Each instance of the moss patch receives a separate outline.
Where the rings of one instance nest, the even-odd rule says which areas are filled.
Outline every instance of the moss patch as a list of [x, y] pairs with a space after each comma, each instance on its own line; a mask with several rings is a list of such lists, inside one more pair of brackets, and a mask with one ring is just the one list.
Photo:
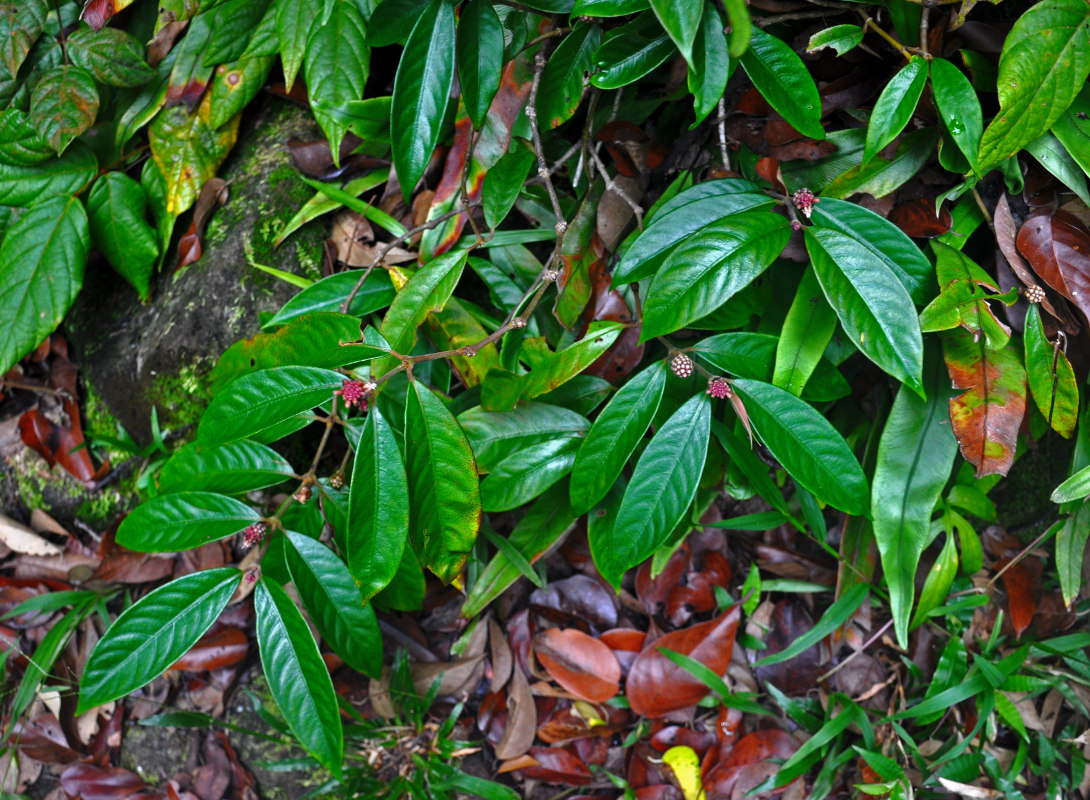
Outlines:
[[177, 429], [190, 426], [194, 431], [211, 398], [207, 385], [207, 377], [215, 363], [213, 358], [196, 358], [190, 363], [181, 365], [177, 373], [172, 375], [159, 375], [145, 395], [150, 405], [158, 410], [161, 418], [168, 420], [171, 427]]

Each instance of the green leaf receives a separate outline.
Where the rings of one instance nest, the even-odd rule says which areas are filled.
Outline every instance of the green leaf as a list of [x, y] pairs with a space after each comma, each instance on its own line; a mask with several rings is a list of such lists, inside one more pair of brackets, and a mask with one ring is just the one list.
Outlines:
[[699, 394], [686, 401], [659, 429], [641, 456], [626, 491], [614, 525], [603, 533], [603, 537], [591, 539], [590, 546], [594, 561], [604, 578], [614, 587], [618, 587], [625, 572], [651, 556], [666, 540], [682, 520], [693, 500], [706, 459], [711, 422], [711, 404], [706, 395]]
[[821, 362], [822, 356], [837, 327], [836, 313], [825, 299], [812, 268], [808, 268], [804, 273], [784, 323], [777, 345], [772, 383], [798, 396], [802, 395], [803, 390], [814, 371]]
[[151, 273], [159, 254], [158, 235], [145, 221], [147, 200], [144, 188], [136, 181], [120, 171], [111, 171], [95, 182], [88, 197], [87, 204], [91, 234], [96, 248], [104, 254], [110, 263], [139, 293], [142, 301], [147, 302]]
[[98, 113], [99, 99], [93, 76], [86, 69], [71, 65], [60, 65], [50, 70], [38, 81], [31, 94], [29, 117], [30, 123], [58, 154], [62, 153], [75, 138], [91, 127]]
[[833, 48], [838, 57], [860, 45], [864, 37], [864, 31], [859, 25], [843, 24], [826, 28], [812, 35], [807, 46], [807, 52], [811, 53], [817, 50], [828, 47]]
[[20, 67], [44, 29], [50, 9], [49, 0], [8, 0], [0, 5], [0, 57], [10, 76], [16, 76]]
[[[688, 88], [694, 99], [694, 119], [691, 128], [698, 126], [716, 106], [726, 87], [727, 82], [737, 62], [732, 62], [721, 16], [713, 3], [705, 3], [702, 22], [693, 45], [691, 64], [688, 68]], [[736, 27], [733, 35], [739, 35]]]
[[809, 71], [798, 56], [787, 44], [758, 28], [753, 28], [749, 48], [741, 58], [741, 64], [754, 85], [769, 103], [791, 126], [804, 135], [816, 139], [825, 139], [825, 133], [821, 125], [821, 104], [817, 88]]
[[395, 79], [391, 109], [392, 157], [404, 197], [408, 200], [422, 175], [438, 143], [453, 80], [456, 31], [453, 9], [447, 0], [434, 0], [415, 25], [406, 44]]
[[405, 466], [394, 434], [377, 405], [370, 412], [355, 454], [349, 497], [348, 525], [346, 547], [349, 568], [359, 585], [359, 591], [367, 601], [384, 588], [394, 577], [402, 560], [410, 525], [409, 492]]
[[152, 155], [166, 182], [167, 188], [166, 211], [176, 216], [184, 212], [195, 202], [204, 183], [213, 177], [235, 143], [239, 121], [237, 116], [221, 128], [213, 129], [208, 125], [209, 101], [207, 97], [195, 113], [189, 115], [183, 106], [176, 106], [159, 113], [149, 128], [148, 135]]
[[599, 17], [616, 17], [644, 11], [650, 8], [650, 0], [576, 0], [571, 13], [574, 16]]
[[[358, 281], [360, 276], [355, 270], [335, 274], [316, 282], [296, 295], [263, 325], [264, 330], [268, 330], [285, 324], [304, 315], [319, 312], [339, 312], [342, 304]], [[387, 307], [397, 295], [387, 271], [383, 270], [374, 270], [354, 297], [347, 312], [352, 316], [363, 317]]]
[[551, 439], [581, 437], [592, 427], [588, 420], [580, 414], [561, 407], [540, 402], [525, 402], [512, 411], [493, 412], [477, 405], [459, 415], [458, 420], [471, 445], [479, 472], [484, 473], [492, 471], [502, 461], [513, 453]]
[[61, 157], [53, 157], [39, 163], [25, 164], [0, 163], [0, 204], [19, 207], [28, 207], [48, 197], [75, 194], [88, 184], [96, 175], [98, 164], [93, 152], [82, 142], [74, 142]]
[[1075, 429], [1079, 408], [1079, 388], [1071, 365], [1063, 351], [1046, 339], [1037, 304], [1030, 304], [1026, 314], [1024, 335], [1025, 357], [1028, 384], [1038, 409], [1054, 430], [1066, 438], [1070, 438]]
[[476, 129], [481, 130], [493, 99], [499, 89], [503, 62], [503, 29], [498, 16], [489, 0], [471, 0], [462, 10], [457, 27], [457, 51], [459, 80], [466, 111]]
[[243, 573], [236, 568], [226, 567], [194, 573], [175, 580], [153, 591], [125, 610], [114, 622], [98, 642], [87, 663], [82, 676], [77, 714], [124, 696], [159, 676], [186, 653], [212, 625], [230, 600], [240, 582]]
[[1090, 86], [1085, 86], [1069, 107], [1053, 124], [1052, 131], [1068, 152], [1079, 163], [1085, 174], [1090, 175]]
[[1090, 465], [1076, 472], [1054, 489], [1050, 497], [1052, 502], [1059, 504], [1083, 499], [1090, 495]]
[[341, 776], [343, 753], [343, 734], [336, 695], [331, 679], [304, 618], [280, 585], [261, 578], [254, 592], [254, 602], [261, 662], [272, 695], [295, 737], [308, 753], [337, 777]]
[[0, 170], [4, 165], [33, 166], [53, 158], [55, 154], [47, 142], [39, 136], [30, 124], [25, 113], [17, 108], [9, 108], [0, 113]]
[[[217, 128], [227, 123], [253, 100], [264, 86], [274, 61], [274, 56], [245, 56], [237, 61], [224, 65], [222, 70], [217, 69], [209, 90], [210, 104], [209, 125], [213, 128]], [[282, 230], [281, 237], [286, 235]]]
[[496, 466], [480, 484], [482, 509], [489, 512], [507, 511], [518, 507], [535, 498], [566, 475], [571, 469], [580, 445], [579, 439], [561, 438], [542, 443], [513, 454]]
[[950, 427], [948, 406], [950, 395], [938, 358], [929, 367], [927, 400], [903, 388], [899, 391], [880, 439], [871, 497], [874, 532], [890, 592], [891, 608], [898, 640], [905, 644], [912, 610], [915, 577], [920, 557], [929, 540], [930, 520], [937, 499], [950, 474], [958, 446]]
[[[293, 217], [283, 227], [274, 242], [274, 246], [278, 247], [294, 232], [307, 223], [316, 219], [323, 215], [342, 207], [342, 202], [323, 191], [319, 191], [299, 209]], [[389, 176], [389, 169], [377, 169], [351, 181], [343, 187], [343, 192], [355, 198], [367, 191], [385, 183]]]
[[117, 543], [132, 550], [145, 553], [166, 552], [179, 552], [231, 536], [260, 519], [260, 515], [249, 506], [235, 499], [211, 492], [191, 491], [157, 496], [140, 505], [122, 521], [117, 533]]
[[529, 148], [519, 145], [516, 139], [512, 144], [512, 149], [497, 162], [485, 175], [482, 194], [485, 220], [490, 229], [495, 229], [504, 219], [514, 205], [531, 168], [537, 162], [534, 153]]
[[901, 133], [911, 118], [927, 82], [928, 72], [928, 62], [922, 57], [914, 56], [886, 85], [874, 106], [868, 125], [863, 161], [867, 162]]
[[1082, 202], [1090, 206], [1090, 193], [1088, 193], [1086, 178], [1075, 159], [1051, 132], [1046, 132], [1037, 139], [1027, 144], [1024, 148], [1065, 186], [1076, 194]]
[[457, 577], [474, 541], [481, 522], [481, 505], [479, 481], [472, 450], [464, 432], [441, 400], [427, 388], [414, 381], [410, 387], [406, 407], [405, 445], [411, 513], [410, 535], [425, 565], [446, 583]]
[[217, 447], [201, 447], [193, 441], [174, 453], [163, 465], [158, 478], [160, 494], [189, 491], [211, 492], [232, 495], [274, 486], [293, 476], [295, 472], [285, 458], [268, 446], [247, 440]]
[[736, 379], [731, 386], [742, 398], [752, 426], [772, 454], [795, 480], [819, 499], [849, 514], [860, 516], [867, 515], [869, 508], [869, 488], [861, 467], [844, 439], [829, 422], [810, 405], [786, 391], [767, 383], [749, 379]]
[[430, 5], [429, 0], [380, 0], [369, 21], [367, 36], [368, 44], [378, 47], [404, 43], [420, 17]]
[[758, 210], [731, 215], [692, 234], [671, 251], [655, 275], [647, 291], [640, 342], [671, 333], [712, 312], [759, 276], [779, 255], [790, 238], [790, 222], [785, 216]]
[[97, 81], [108, 85], [126, 87], [139, 86], [151, 80], [156, 72], [145, 62], [143, 46], [130, 34], [117, 28], [107, 27], [97, 31], [82, 27], [67, 38], [67, 52], [75, 64], [92, 74]]
[[384, 318], [380, 331], [397, 353], [407, 353], [416, 341], [417, 330], [429, 313], [442, 310], [458, 282], [466, 262], [468, 251], [459, 250], [446, 253], [432, 260], [418, 270], [400, 290]]
[[832, 229], [815, 225], [805, 229], [806, 246], [821, 287], [852, 342], [871, 360], [886, 372], [922, 393], [923, 345], [919, 322], [909, 293], [891, 270], [874, 257], [873, 251], [857, 239]]
[[1041, 135], [1057, 121], [1082, 89], [1090, 72], [1090, 8], [1083, 0], [1053, 0], [1031, 6], [1015, 23], [1006, 38], [1000, 58], [997, 84], [1000, 103], [999, 113], [984, 131], [979, 150], [979, 172], [983, 174]]
[[365, 42], [366, 23], [356, 0], [330, 0], [332, 9], [327, 22], [316, 26], [308, 20], [305, 25], [310, 26], [310, 33], [307, 40], [304, 67], [309, 101], [315, 117], [329, 141], [334, 159], [337, 163], [341, 141], [348, 127], [326, 111], [362, 99], [369, 72], [370, 51]]
[[313, 5], [302, 0], [276, 0], [276, 28], [286, 88], [289, 92], [293, 87], [295, 78], [302, 64], [307, 48], [307, 42], [315, 14]]
[[956, 576], [959, 564], [954, 532], [948, 530], [943, 547], [927, 575], [922, 589], [916, 611], [912, 618], [910, 629], [914, 629], [925, 622], [931, 612], [938, 608], [946, 598]]
[[1064, 603], [1069, 609], [1077, 597], [1081, 587], [1084, 556], [1087, 540], [1090, 535], [1090, 503], [1083, 502], [1075, 515], [1066, 518], [1060, 523], [1056, 535], [1056, 562]]
[[28, 658], [27, 666], [11, 704], [12, 725], [23, 716], [40, 689], [42, 681], [52, 670], [57, 658], [66, 647], [80, 622], [90, 613], [94, 606], [94, 597], [75, 602], [73, 609], [65, 614], [61, 619], [55, 622], [39, 643], [32, 656]]
[[352, 668], [373, 678], [380, 677], [382, 670], [382, 641], [374, 611], [363, 599], [352, 575], [342, 561], [326, 546], [302, 534], [287, 530], [285, 553], [292, 580], [310, 617], [327, 643]]
[[203, 54], [203, 65], [213, 66], [238, 59], [246, 50], [251, 37], [264, 17], [270, 0], [224, 0], [215, 7], [212, 20], [212, 36]]
[[600, 44], [601, 34], [598, 24], [577, 23], [552, 54], [542, 74], [536, 109], [542, 128], [554, 128], [565, 122], [574, 114], [580, 103], [583, 94], [585, 75], [594, 71], [594, 55]]
[[933, 154], [938, 135], [937, 128], [925, 128], [907, 133], [902, 136], [897, 151], [891, 160], [878, 155], [865, 163], [858, 163], [831, 182], [822, 191], [822, 197], [845, 198], [858, 193], [868, 193], [877, 198], [886, 196], [919, 174], [920, 170]]
[[262, 370], [241, 376], [216, 394], [202, 418], [198, 432], [198, 441], [203, 446], [211, 446], [240, 440], [261, 432], [324, 403], [331, 399], [333, 391], [341, 388], [346, 376], [331, 370], [301, 366], [288, 366]]
[[533, 398], [556, 389], [596, 361], [616, 340], [623, 329], [623, 325], [612, 321], [595, 321], [590, 324], [583, 338], [568, 347], [555, 352], [550, 351], [544, 337], [526, 340], [523, 344], [522, 356], [531, 362], [532, 368], [530, 374], [524, 378], [522, 397]]
[[204, 94], [213, 73], [213, 66], [204, 64], [203, 57], [212, 35], [213, 12], [185, 16], [190, 17], [188, 26], [172, 48], [170, 53], [175, 56], [167, 84], [166, 103], [168, 108], [180, 104], [184, 105], [186, 111], [192, 113]]
[[651, 0], [651, 7], [665, 30], [687, 62], [692, 63], [692, 48], [703, 13], [703, 0]]
[[794, 640], [785, 649], [755, 661], [753, 667], [762, 667], [790, 660], [819, 642], [846, 622], [857, 611], [869, 594], [870, 587], [865, 584], [856, 584], [841, 596], [822, 615], [820, 619], [811, 629]]
[[11, 368], [58, 326], [71, 306], [82, 284], [90, 237], [86, 213], [81, 202], [72, 196], [59, 196], [48, 199], [29, 209], [6, 234], [0, 246], [0, 327], [5, 333], [0, 339], [0, 374]]
[[666, 365], [661, 361], [653, 364], [628, 381], [613, 397], [599, 415], [582, 443], [572, 470], [571, 491], [571, 503], [574, 510], [582, 514], [603, 499], [619, 476], [625, 464], [646, 432], [659, 407], [666, 381]]
[[676, 52], [674, 45], [662, 29], [654, 15], [648, 11], [626, 24], [609, 32], [605, 37], [595, 53], [594, 60], [600, 71], [591, 76], [591, 84], [600, 89], [614, 89], [633, 83], [657, 68]]
[[941, 58], [932, 58], [930, 66], [930, 76], [934, 100], [944, 127], [975, 171], [977, 164], [977, 155], [983, 130], [982, 110], [977, 94], [969, 80], [956, 66]]

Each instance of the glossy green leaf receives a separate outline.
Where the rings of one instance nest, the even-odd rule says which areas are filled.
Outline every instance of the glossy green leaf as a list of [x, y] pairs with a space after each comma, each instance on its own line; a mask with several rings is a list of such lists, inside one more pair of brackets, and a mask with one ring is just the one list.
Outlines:
[[772, 206], [772, 198], [759, 192], [757, 185], [740, 179], [722, 179], [704, 182], [679, 193], [661, 206], [630, 247], [624, 251], [612, 278], [615, 287], [649, 277], [654, 274], [674, 247], [687, 237], [698, 233], [706, 226], [729, 215]]
[[730, 57], [722, 18], [714, 3], [705, 3], [701, 25], [694, 40], [691, 63], [688, 68], [688, 88], [694, 99], [694, 121], [690, 127], [694, 128], [701, 123], [716, 106], [724, 91], [728, 80], [736, 64]]
[[941, 58], [932, 58], [930, 66], [930, 76], [934, 100], [944, 127], [974, 169], [977, 163], [977, 155], [983, 130], [982, 110], [977, 94], [969, 80], [956, 66]]
[[139, 86], [151, 80], [156, 73], [145, 61], [143, 46], [128, 32], [112, 27], [105, 27], [96, 32], [88, 28], [81, 28], [70, 35], [66, 44], [68, 53], [73, 63], [89, 72], [98, 82], [113, 86], [128, 87]]
[[1069, 609], [1078, 595], [1082, 582], [1082, 569], [1087, 540], [1090, 535], [1090, 503], [1083, 502], [1075, 514], [1062, 520], [1056, 534], [1056, 562], [1064, 603]]
[[118, 115], [115, 143], [119, 148], [125, 144], [159, 112], [165, 102], [171, 73], [177, 58], [177, 52], [173, 50], [156, 66], [154, 78], [142, 86]]
[[395, 80], [391, 110], [392, 156], [404, 198], [410, 197], [438, 143], [455, 71], [455, 20], [451, 4], [446, 0], [434, 0], [415, 25], [403, 52]]
[[1050, 499], [1055, 503], [1064, 503], [1082, 499], [1090, 495], [1090, 465], [1078, 471], [1060, 484], [1052, 493]]
[[171, 53], [176, 57], [168, 81], [166, 99], [166, 108], [182, 104], [187, 112], [192, 112], [200, 101], [210, 81], [214, 67], [204, 63], [204, 56], [213, 32], [212, 23], [214, 12], [194, 15], [186, 14], [190, 19], [187, 27], [171, 49]]
[[458, 75], [466, 111], [476, 130], [482, 129], [490, 106], [499, 88], [503, 61], [503, 30], [498, 16], [489, 0], [472, 0], [463, 8], [458, 22], [457, 37]]
[[499, 225], [506, 217], [515, 203], [529, 172], [537, 160], [529, 148], [519, 145], [517, 141], [512, 143], [512, 149], [497, 162], [485, 175], [482, 196], [486, 224], [492, 229]]
[[73, 196], [58, 196], [46, 200], [28, 210], [6, 234], [0, 247], [0, 327], [5, 333], [0, 339], [0, 371], [6, 371], [33, 349], [61, 323], [82, 285], [90, 238], [87, 216], [82, 203]]
[[404, 44], [421, 15], [427, 10], [430, 4], [429, 0], [381, 0], [376, 7], [369, 21], [367, 36], [368, 44], [375, 47], [386, 46], [394, 44]]
[[598, 17], [617, 17], [648, 10], [650, 6], [650, 0], [576, 0], [571, 13], [575, 16]]
[[20, 67], [44, 29], [51, 6], [47, 0], [7, 0], [0, 4], [0, 59], [6, 67], [9, 75], [14, 76], [19, 72]]
[[1007, 36], [1000, 57], [997, 84], [1000, 103], [999, 113], [984, 131], [979, 150], [979, 170], [983, 174], [1041, 135], [1057, 121], [1082, 89], [1090, 72], [1090, 8], [1083, 0], [1051, 0], [1033, 5], [1016, 21]]
[[592, 424], [582, 415], [561, 407], [540, 402], [524, 402], [513, 411], [495, 412], [476, 406], [459, 415], [458, 420], [472, 447], [480, 473], [488, 473], [513, 453], [552, 439], [585, 436]]
[[595, 24], [578, 23], [553, 52], [543, 72], [537, 100], [537, 112], [542, 129], [555, 128], [569, 119], [578, 107], [583, 94], [585, 75], [594, 70], [594, 55], [598, 48], [601, 40], [600, 28]]
[[805, 136], [817, 139], [825, 139], [825, 134], [821, 124], [821, 103], [817, 88], [808, 70], [801, 60], [787, 44], [759, 28], [753, 28], [749, 48], [741, 58], [741, 64], [754, 85], [774, 109], [793, 127]]
[[573, 467], [571, 485], [571, 503], [574, 510], [582, 514], [601, 500], [615, 483], [625, 464], [646, 432], [659, 407], [666, 381], [666, 365], [661, 361], [653, 364], [628, 381], [613, 397], [599, 415], [582, 443]]
[[307, 40], [304, 67], [309, 101], [316, 120], [329, 140], [332, 153], [336, 159], [347, 125], [326, 111], [362, 99], [370, 65], [370, 51], [365, 42], [366, 23], [357, 0], [330, 0], [331, 12], [327, 22], [317, 25], [307, 22], [310, 32]]
[[318, 648], [302, 615], [283, 589], [275, 583], [262, 578], [255, 589], [254, 600], [258, 642], [263, 670], [272, 695], [295, 737], [308, 753], [337, 777], [341, 775], [343, 755], [343, 735], [336, 693]]
[[523, 344], [522, 354], [531, 364], [531, 372], [523, 381], [522, 397], [533, 398], [556, 389], [594, 362], [615, 342], [624, 328], [621, 324], [608, 321], [597, 321], [591, 323], [583, 338], [568, 347], [554, 352], [550, 350], [544, 338], [528, 339]]
[[799, 396], [822, 359], [823, 354], [837, 327], [837, 316], [824, 297], [813, 270], [808, 268], [804, 273], [778, 339], [772, 383]]
[[961, 325], [975, 336], [983, 336], [985, 344], [990, 350], [1005, 347], [1010, 337], [1010, 330], [999, 321], [987, 300], [990, 295], [998, 291], [998, 284], [988, 273], [961, 252], [939, 242], [932, 242], [932, 249], [936, 255], [936, 274], [941, 290], [940, 295], [920, 313], [921, 328], [926, 331], [947, 330]]
[[731, 386], [742, 398], [752, 427], [772, 454], [795, 480], [820, 500], [852, 515], [867, 515], [869, 508], [869, 488], [861, 467], [844, 439], [829, 422], [810, 405], [786, 391], [767, 383], [749, 379], [736, 379]]
[[10, 206], [27, 207], [51, 196], [75, 194], [88, 184], [96, 175], [98, 164], [93, 152], [81, 142], [74, 142], [61, 157], [53, 157], [36, 164], [22, 164], [0, 163], [0, 203]]
[[1066, 187], [1075, 193], [1083, 203], [1090, 205], [1090, 193], [1087, 189], [1086, 177], [1075, 158], [1051, 132], [1046, 132], [1035, 140], [1027, 144], [1025, 148], [1032, 156]]
[[85, 69], [72, 65], [60, 65], [47, 72], [33, 89], [30, 101], [29, 122], [46, 142], [60, 155], [75, 138], [92, 126], [98, 113], [99, 99], [93, 76]]
[[1085, 86], [1069, 107], [1053, 124], [1052, 131], [1072, 157], [1078, 162], [1085, 174], [1090, 175], [1090, 86]]
[[922, 392], [923, 343], [918, 319], [909, 293], [885, 263], [875, 259], [872, 250], [858, 240], [836, 230], [813, 225], [805, 230], [806, 244], [813, 267], [823, 291], [851, 340], [865, 355], [886, 372], [910, 386], [918, 392]]
[[600, 71], [591, 76], [591, 84], [600, 89], [613, 89], [628, 85], [638, 80], [665, 62], [676, 50], [669, 37], [664, 33], [654, 14], [648, 11], [629, 23], [610, 31], [603, 39], [594, 56], [594, 60]]
[[711, 423], [711, 403], [706, 395], [698, 394], [687, 401], [661, 426], [640, 457], [623, 499], [614, 525], [603, 533], [602, 539], [591, 539], [590, 546], [595, 563], [604, 578], [615, 587], [619, 587], [625, 572], [651, 556], [667, 539], [681, 521], [692, 503], [706, 459]]
[[255, 98], [264, 86], [275, 59], [275, 56], [245, 56], [237, 61], [224, 65], [222, 70], [217, 69], [209, 90], [210, 104], [209, 124], [213, 129], [226, 124]]
[[[316, 282], [296, 295], [262, 326], [266, 330], [276, 328], [304, 315], [317, 312], [340, 312], [341, 306], [361, 276], [354, 269], [335, 274]], [[354, 297], [347, 312], [353, 316], [362, 317], [384, 308], [392, 302], [397, 293], [386, 270], [374, 270]]]
[[98, 642], [87, 663], [81, 679], [77, 714], [119, 698], [141, 687], [160, 675], [186, 653], [212, 625], [230, 600], [240, 582], [243, 573], [236, 568], [226, 567], [194, 573], [175, 580], [149, 593], [127, 609], [117, 618]]
[[802, 525], [793, 519], [780, 489], [770, 475], [768, 466], [761, 461], [753, 451], [751, 442], [736, 434], [717, 420], [713, 420], [712, 431], [729, 458], [738, 468], [754, 491], [785, 516], [791, 520], [797, 529], [803, 530]]
[[665, 30], [687, 62], [692, 62], [692, 48], [703, 13], [703, 0], [651, 0], [651, 7]]
[[111, 171], [95, 182], [88, 197], [87, 204], [91, 234], [95, 246], [118, 272], [136, 289], [143, 301], [147, 301], [151, 274], [159, 253], [158, 234], [145, 222], [147, 200], [145, 190], [138, 182], [119, 171]]
[[203, 55], [203, 64], [211, 66], [234, 61], [240, 57], [247, 48], [251, 36], [264, 17], [270, 0], [223, 0], [214, 8], [212, 22], [212, 35]]
[[[296, 213], [283, 227], [274, 242], [274, 246], [278, 247], [293, 233], [307, 223], [343, 206], [342, 202], [324, 192], [319, 191], [299, 209]], [[351, 181], [342, 187], [344, 192], [353, 197], [358, 197], [365, 192], [385, 183], [390, 175], [388, 169], [377, 169]]]
[[773, 654], [764, 657], [754, 662], [754, 666], [761, 667], [783, 662], [794, 658], [819, 642], [845, 623], [860, 607], [868, 596], [870, 587], [864, 584], [856, 584], [836, 600], [809, 631], [800, 636], [783, 649]]
[[570, 472], [581, 442], [573, 438], [561, 438], [541, 443], [522, 451], [516, 452], [500, 463], [483, 480], [480, 487], [482, 507], [484, 511], [493, 512], [512, 510], [534, 499]]
[[874, 532], [889, 589], [896, 634], [900, 642], [905, 643], [912, 610], [916, 572], [920, 557], [929, 540], [930, 521], [936, 501], [949, 476], [957, 450], [957, 444], [949, 423], [948, 408], [950, 393], [946, 386], [946, 377], [937, 363], [929, 369], [926, 401], [905, 387], [899, 391], [880, 440], [871, 497]]
[[1042, 415], [1055, 431], [1066, 438], [1070, 438], [1075, 429], [1079, 410], [1079, 388], [1073, 369], [1063, 350], [1046, 339], [1037, 304], [1030, 304], [1026, 314], [1024, 335], [1025, 361], [1028, 384], [1034, 400]]
[[330, 400], [334, 390], [339, 390], [345, 381], [345, 375], [331, 370], [302, 366], [289, 366], [266, 369], [243, 375], [217, 393], [202, 418], [198, 432], [198, 440], [202, 446], [225, 444], [259, 433]]
[[756, 210], [732, 215], [701, 229], [684, 240], [667, 256], [648, 287], [640, 340], [645, 341], [655, 337], [672, 333], [715, 310], [756, 278], [779, 256], [791, 235], [790, 221], [786, 217], [766, 211]]
[[896, 152], [890, 160], [879, 155], [862, 164], [858, 163], [831, 182], [822, 190], [822, 197], [845, 198], [858, 193], [867, 193], [879, 198], [886, 196], [917, 176], [923, 166], [933, 154], [939, 134], [937, 128], [926, 128], [909, 132], [902, 136]]
[[408, 353], [416, 340], [417, 330], [429, 313], [442, 310], [458, 282], [467, 259], [468, 251], [458, 250], [446, 253], [432, 260], [418, 270], [401, 289], [387, 311], [380, 331], [397, 353]]
[[342, 561], [326, 546], [303, 534], [286, 531], [285, 552], [293, 583], [311, 619], [326, 642], [352, 668], [373, 678], [380, 677], [382, 669], [382, 641], [374, 611], [363, 599], [352, 575]]
[[207, 98], [193, 114], [188, 114], [183, 106], [176, 106], [160, 113], [149, 127], [148, 136], [153, 157], [167, 184], [167, 212], [176, 216], [188, 209], [196, 200], [205, 182], [214, 176], [236, 141], [238, 129], [238, 116], [227, 124], [215, 130], [208, 125], [209, 102]]
[[840, 56], [858, 46], [863, 41], [864, 31], [859, 25], [842, 24], [826, 28], [812, 35], [807, 46], [807, 52], [812, 52], [828, 47], [834, 49], [836, 55]]
[[412, 513], [410, 535], [418, 552], [423, 554], [423, 561], [442, 581], [449, 582], [457, 577], [476, 537], [482, 515], [479, 482], [472, 448], [460, 426], [440, 399], [428, 388], [414, 382], [410, 386], [406, 407], [405, 451]]
[[235, 499], [211, 492], [190, 491], [156, 496], [139, 506], [123, 520], [117, 534], [117, 543], [137, 552], [179, 552], [231, 536], [260, 519], [260, 515], [249, 506]]
[[188, 491], [211, 492], [233, 495], [277, 485], [294, 475], [294, 470], [284, 457], [265, 445], [245, 440], [218, 447], [201, 447], [193, 441], [173, 453], [159, 472], [159, 491], [163, 494]]
[[349, 568], [359, 585], [359, 591], [366, 601], [383, 589], [394, 577], [402, 560], [410, 525], [409, 492], [405, 466], [394, 434], [378, 406], [371, 409], [355, 454], [350, 490], [346, 547]]
[[[721, 334], [703, 339], [694, 346], [691, 352], [724, 374], [767, 382], [774, 382], [779, 339], [774, 335], [739, 331]], [[821, 402], [845, 396], [850, 392], [850, 387], [837, 368], [827, 358], [821, 357], [804, 387], [801, 396], [809, 402]]]
[[340, 188], [332, 183], [320, 182], [304, 178], [303, 182], [309, 186], [318, 190], [329, 197], [338, 201], [349, 209], [358, 213], [396, 236], [405, 236], [408, 232], [403, 225], [392, 217], [371, 203], [362, 201], [350, 193]]
[[914, 113], [928, 79], [928, 62], [922, 57], [914, 56], [886, 85], [875, 104], [868, 124], [863, 161], [867, 162], [902, 132]]
[[4, 165], [27, 166], [34, 166], [55, 157], [55, 153], [46, 141], [40, 137], [30, 124], [25, 113], [17, 108], [8, 108], [0, 113], [0, 170]]
[[941, 605], [946, 598], [958, 570], [959, 563], [954, 533], [950, 530], [946, 535], [944, 546], [927, 574], [920, 596], [919, 602], [910, 627], [913, 629], [924, 623], [932, 611]]

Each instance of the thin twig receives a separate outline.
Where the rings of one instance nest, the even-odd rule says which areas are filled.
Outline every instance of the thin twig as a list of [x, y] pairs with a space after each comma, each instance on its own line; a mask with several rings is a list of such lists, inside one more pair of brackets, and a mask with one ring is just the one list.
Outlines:
[[632, 199], [624, 190], [624, 189], [614, 182], [606, 170], [605, 166], [600, 159], [595, 148], [591, 148], [590, 151], [593, 161], [604, 180], [607, 190], [616, 193], [630, 208], [636, 217], [637, 225], [641, 232], [643, 229], [643, 211], [639, 204]]
[[724, 170], [730, 170], [730, 162], [727, 144], [725, 125], [726, 113], [725, 99], [721, 96], [718, 101], [717, 106], [718, 117], [717, 124], [717, 129], [722, 162]]
[[870, 646], [894, 624], [892, 617], [857, 650], [853, 652], [846, 658], [824, 674], [818, 677], [818, 683], [822, 683], [832, 676]]
[[463, 167], [460, 178], [460, 203], [474, 234], [478, 245], [485, 241], [469, 209], [467, 181], [469, 171], [471, 167], [474, 153], [480, 134], [474, 130], [470, 134], [470, 139], [468, 144]]
[[993, 586], [1002, 576], [1008, 570], [1017, 564], [1022, 560], [1053, 531], [1051, 525], [1029, 544], [1012, 559], [989, 580], [985, 588]]

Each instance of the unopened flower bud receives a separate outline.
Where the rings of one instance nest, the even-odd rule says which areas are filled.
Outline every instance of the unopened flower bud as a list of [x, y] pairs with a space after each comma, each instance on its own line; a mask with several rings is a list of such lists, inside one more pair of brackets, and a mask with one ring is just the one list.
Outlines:
[[670, 360], [670, 370], [677, 376], [681, 378], [688, 378], [693, 374], [694, 368], [694, 364], [691, 358], [687, 355], [683, 353], [678, 353]]
[[243, 549], [249, 549], [260, 542], [265, 538], [268, 528], [267, 523], [259, 521], [250, 525], [243, 530]]
[[1035, 304], [1041, 303], [1045, 299], [1046, 295], [1044, 289], [1038, 285], [1034, 285], [1024, 289], [1023, 291], [1024, 295], [1028, 302]]

